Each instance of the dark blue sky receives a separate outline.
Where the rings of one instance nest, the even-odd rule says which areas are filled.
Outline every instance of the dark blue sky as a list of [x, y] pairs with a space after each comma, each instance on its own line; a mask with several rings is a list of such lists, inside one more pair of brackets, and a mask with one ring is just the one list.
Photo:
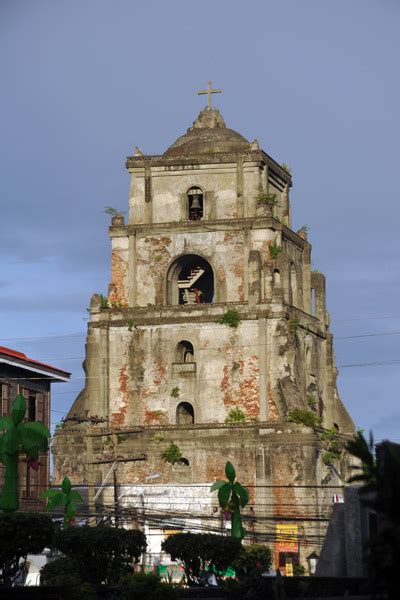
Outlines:
[[[292, 166], [294, 186], [291, 194], [295, 228], [307, 223], [313, 250], [313, 266], [325, 273], [338, 366], [394, 361], [398, 363], [340, 368], [340, 392], [357, 425], [374, 431], [376, 438], [400, 439], [399, 377], [400, 357], [399, 238], [398, 147], [400, 136], [400, 84], [398, 75], [400, 8], [399, 0], [295, 0], [235, 2], [231, 0], [178, 1], [92, 0], [2, 0], [0, 4], [1, 143], [0, 168], [2, 195], [0, 297], [2, 320], [1, 343], [74, 372], [71, 383], [54, 385], [52, 420], [59, 421], [81, 387], [87, 308], [92, 292], [106, 292], [109, 278], [108, 218], [103, 211], [107, 204], [126, 211], [129, 181], [123, 162], [137, 144], [146, 153], [161, 153], [189, 126], [205, 103], [196, 93], [209, 79], [224, 92], [215, 100], [229, 126], [250, 139], [258, 138], [263, 148], [275, 158]], [[343, 337], [385, 333], [371, 337]]]

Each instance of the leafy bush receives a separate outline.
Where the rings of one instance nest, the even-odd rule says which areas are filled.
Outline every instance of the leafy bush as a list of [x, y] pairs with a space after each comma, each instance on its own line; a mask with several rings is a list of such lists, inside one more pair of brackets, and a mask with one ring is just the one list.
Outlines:
[[243, 410], [238, 407], [237, 407], [230, 409], [228, 416], [226, 417], [224, 423], [229, 424], [245, 422], [247, 418], [246, 414]]
[[53, 540], [54, 530], [52, 521], [49, 516], [39, 513], [16, 513], [14, 514], [0, 514], [0, 584], [10, 586], [24, 568], [28, 553], [37, 554], [41, 553], [45, 547], [51, 546]]
[[277, 203], [277, 195], [274, 193], [264, 193], [262, 192], [257, 195], [257, 203], [261, 205], [265, 204], [272, 207], [276, 205]]
[[236, 574], [240, 578], [244, 578], [250, 576], [255, 576], [267, 571], [270, 569], [272, 562], [271, 550], [266, 546], [259, 544], [254, 544], [247, 546], [243, 546], [240, 552], [239, 556], [233, 564]]
[[81, 573], [81, 568], [77, 561], [70, 557], [60, 557], [48, 563], [42, 567], [40, 574], [40, 579], [41, 585], [47, 586], [68, 587], [80, 586], [83, 580], [83, 576]]
[[174, 397], [179, 397], [180, 393], [180, 390], [178, 386], [176, 386], [172, 389], [171, 394], [171, 396]]
[[[76, 575], [84, 581], [97, 585], [104, 583], [109, 585], [117, 582], [121, 576], [130, 572], [132, 562], [137, 562], [140, 556], [146, 550], [146, 536], [140, 531], [114, 528], [103, 525], [95, 527], [84, 526], [65, 529], [58, 532], [55, 537], [55, 548], [64, 554], [77, 568], [70, 573]], [[45, 572], [44, 577], [48, 580], [50, 576]]]
[[307, 397], [307, 403], [310, 408], [310, 409], [315, 410], [317, 404], [317, 400], [315, 396], [313, 394], [309, 394]]
[[321, 433], [320, 438], [323, 443], [323, 446], [325, 451], [322, 457], [324, 464], [328, 465], [340, 459], [343, 450], [343, 446], [338, 436], [335, 428], [331, 428]]
[[282, 247], [274, 243], [270, 243], [272, 244], [269, 244], [269, 250], [270, 256], [272, 259], [276, 259], [282, 251]]
[[291, 174], [291, 168], [286, 163], [282, 163], [281, 166], [288, 174]]
[[296, 563], [294, 564], [293, 565], [293, 574], [296, 578], [296, 576], [301, 576], [305, 575], [305, 568], [303, 565]]
[[128, 319], [127, 323], [128, 325], [128, 331], [132, 332], [134, 328], [136, 328], [137, 327], [135, 323], [132, 319]]
[[127, 599], [137, 598], [141, 600], [177, 600], [180, 596], [179, 592], [173, 585], [161, 581], [159, 577], [153, 573], [146, 574], [139, 572], [125, 576], [120, 580], [118, 588], [118, 598]]
[[110, 206], [106, 206], [104, 210], [105, 213], [110, 215], [114, 217], [115, 216], [119, 214], [119, 211], [115, 208]]
[[299, 409], [295, 409], [289, 413], [288, 417], [290, 421], [307, 426], [313, 428], [321, 424], [321, 418], [317, 414], [313, 412], [308, 410]]
[[163, 451], [162, 456], [162, 457], [166, 463], [167, 462], [173, 465], [174, 464], [178, 462], [182, 457], [182, 453], [179, 447], [173, 442], [171, 442], [171, 444]]
[[183, 533], [172, 535], [162, 542], [162, 549], [169, 554], [173, 560], [178, 560], [183, 564], [186, 576], [189, 584], [198, 584], [201, 575], [201, 571], [205, 571], [207, 566], [210, 571], [216, 572], [225, 570], [232, 565], [235, 560], [239, 555], [241, 548], [241, 543], [239, 539], [220, 535], [206, 534]]
[[100, 300], [100, 308], [103, 309], [109, 309], [110, 307], [108, 299], [108, 297], [103, 295], [104, 294], [99, 294]]
[[228, 326], [230, 327], [237, 328], [239, 325], [241, 320], [240, 313], [235, 309], [229, 309], [218, 321], [219, 324], [223, 324]]

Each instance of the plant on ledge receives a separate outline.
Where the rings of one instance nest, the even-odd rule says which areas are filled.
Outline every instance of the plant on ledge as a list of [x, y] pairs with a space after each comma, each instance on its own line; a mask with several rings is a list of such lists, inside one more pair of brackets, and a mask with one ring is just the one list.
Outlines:
[[299, 409], [295, 409], [289, 412], [288, 416], [290, 421], [295, 423], [302, 424], [308, 427], [314, 428], [321, 425], [321, 419], [315, 412], [308, 410]]
[[239, 325], [241, 320], [240, 313], [235, 309], [229, 309], [217, 322], [220, 324], [226, 325], [230, 327], [237, 328]]
[[317, 400], [314, 394], [309, 394], [307, 397], [307, 403], [310, 409], [314, 411], [316, 410]]
[[257, 203], [260, 205], [267, 205], [271, 207], [275, 206], [277, 203], [277, 195], [274, 193], [266, 193], [260, 192], [257, 196]]
[[100, 308], [103, 309], [109, 309], [110, 307], [108, 299], [108, 297], [103, 295], [104, 294], [99, 294], [100, 300]]
[[173, 465], [179, 461], [182, 457], [182, 453], [179, 447], [173, 442], [171, 442], [169, 446], [163, 451], [162, 456], [162, 457], [166, 463], [167, 462]]
[[229, 424], [231, 424], [245, 422], [247, 419], [246, 413], [241, 409], [239, 407], [235, 407], [230, 410], [228, 415], [225, 419], [224, 423]]
[[341, 442], [338, 437], [337, 432], [335, 428], [331, 428], [323, 432], [320, 437], [324, 447], [325, 452], [322, 457], [322, 460], [325, 465], [329, 465], [336, 461], [340, 459], [342, 453], [343, 447]]
[[269, 250], [270, 256], [272, 259], [276, 259], [282, 251], [282, 247], [274, 243], [270, 243], [272, 244], [269, 244]]
[[177, 386], [173, 388], [171, 392], [171, 396], [175, 398], [179, 397], [180, 393], [179, 386], [178, 388]]
[[128, 323], [127, 321], [128, 327], [128, 331], [132, 332], [135, 327], [136, 330], [136, 326], [137, 327], [132, 319], [128, 319]]

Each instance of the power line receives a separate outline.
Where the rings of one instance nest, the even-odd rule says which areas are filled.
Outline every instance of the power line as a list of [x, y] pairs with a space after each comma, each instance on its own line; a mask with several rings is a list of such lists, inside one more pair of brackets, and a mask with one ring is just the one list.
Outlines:
[[[47, 339], [53, 339], [75, 337], [84, 337], [87, 335], [87, 331], [85, 332], [80, 332], [61, 334], [48, 335], [42, 336], [20, 337], [16, 337], [0, 338], [0, 341], [29, 341]], [[347, 319], [332, 319], [331, 323], [348, 322], [362, 321], [373, 320], [382, 320], [391, 319], [395, 320], [400, 319], [400, 316], [381, 316], [379, 317], [363, 317]], [[366, 337], [370, 335], [376, 335], [374, 334], [364, 334], [360, 336], [353, 336], [339, 337], [335, 339], [350, 339], [358, 337]], [[381, 335], [390, 335], [394, 334], [396, 335], [400, 334], [400, 332], [388, 332]]]
[[[366, 363], [353, 363], [337, 365], [333, 365], [333, 367], [322, 367], [321, 370], [328, 370], [335, 367], [340, 368], [361, 367], [378, 366], [395, 365], [400, 364], [400, 359], [392, 359], [387, 361], [377, 361]], [[0, 377], [0, 381], [47, 381], [50, 379], [48, 375], [44, 377]], [[69, 381], [73, 381], [95, 379], [105, 379], [107, 378], [100, 375], [92, 376], [83, 375], [83, 376], [70, 377]], [[196, 382], [218, 380], [220, 380], [224, 375], [217, 377], [196, 378]], [[110, 391], [119, 389], [119, 387], [112, 387]], [[72, 393], [74, 392], [56, 392], [59, 394], [68, 393]], [[247, 378], [247, 376], [241, 375], [241, 378]], [[184, 364], [190, 364], [189, 362]]]
[[[395, 335], [400, 335], [400, 331], [396, 331], [394, 332], [380, 332], [376, 333], [355, 335], [347, 336], [334, 336], [334, 342], [339, 341], [345, 340], [360, 339], [372, 337], [390, 336]], [[47, 357], [40, 359], [47, 361], [55, 361], [78, 360], [84, 360], [86, 356], [82, 355], [83, 356], [65, 357]], [[267, 344], [261, 344], [253, 343], [251, 344], [241, 344], [236, 346], [243, 347], [249, 347], [254, 346], [269, 345]], [[210, 346], [203, 349], [201, 348], [196, 351], [198, 352], [207, 351], [210, 349], [216, 349], [221, 347], [219, 346]]]

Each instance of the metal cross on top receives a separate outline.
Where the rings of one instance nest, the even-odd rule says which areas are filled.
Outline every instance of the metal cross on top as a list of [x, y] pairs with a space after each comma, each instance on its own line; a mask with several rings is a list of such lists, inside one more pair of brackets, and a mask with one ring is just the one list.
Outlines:
[[222, 91], [221, 89], [213, 90], [212, 87], [211, 81], [208, 81], [208, 89], [206, 90], [200, 91], [199, 90], [198, 95], [202, 95], [207, 94], [208, 96], [208, 110], [212, 109], [211, 108], [211, 94], [216, 93], [222, 93]]

